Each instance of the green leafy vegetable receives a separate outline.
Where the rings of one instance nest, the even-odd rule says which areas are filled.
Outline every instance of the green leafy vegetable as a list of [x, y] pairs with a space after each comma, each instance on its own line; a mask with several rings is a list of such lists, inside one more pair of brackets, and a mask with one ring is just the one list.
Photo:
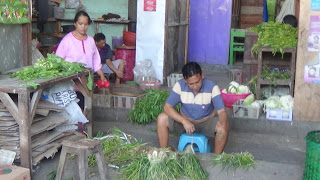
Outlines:
[[[47, 58], [45, 59], [40, 59], [36, 62], [34, 66], [25, 67], [25, 68], [10, 75], [11, 78], [17, 78], [20, 80], [24, 81], [28, 81], [36, 79], [47, 79], [59, 77], [67, 76], [71, 74], [82, 72], [84, 71], [84, 64], [82, 63], [75, 63], [68, 62], [54, 54], [47, 54]], [[30, 83], [25, 85], [33, 86], [34, 88], [34, 84]]]
[[252, 104], [254, 101], [254, 94], [251, 94], [245, 98], [243, 102], [243, 105], [247, 106]]
[[223, 153], [219, 155], [212, 159], [212, 165], [214, 166], [220, 164], [222, 169], [227, 171], [230, 170], [234, 171], [239, 168], [246, 170], [247, 170], [250, 168], [254, 168], [254, 167], [256, 163], [255, 163], [253, 155], [248, 152], [244, 152], [238, 153], [227, 154], [223, 152]]
[[93, 88], [93, 82], [90, 71], [89, 74], [88, 79], [87, 88], [90, 90], [94, 89]]
[[272, 70], [266, 66], [263, 66], [263, 70], [261, 74], [261, 78], [269, 80], [271, 80], [273, 85], [276, 86], [277, 86], [277, 80], [289, 80], [291, 77], [290, 71], [285, 71], [283, 72], [279, 70]]
[[[128, 114], [127, 119], [133, 123], [143, 125], [150, 123], [156, 120], [158, 115], [163, 112], [163, 108], [165, 104], [166, 100], [169, 95], [169, 91], [157, 90], [153, 90], [149, 88], [145, 90], [147, 91], [146, 92], [145, 96], [138, 100], [137, 101], [134, 108], [130, 110]], [[180, 111], [180, 104], [179, 104], [175, 107], [178, 112]]]
[[272, 52], [274, 56], [278, 51], [282, 54], [282, 58], [284, 53], [284, 49], [290, 47], [296, 47], [297, 45], [297, 29], [293, 27], [288, 24], [286, 24], [275, 22], [269, 22], [267, 23], [262, 23], [255, 27], [253, 27], [250, 29], [258, 33], [258, 40], [256, 44], [252, 47], [252, 51], [257, 54], [258, 54], [258, 48], [264, 46], [268, 46], [273, 48]]

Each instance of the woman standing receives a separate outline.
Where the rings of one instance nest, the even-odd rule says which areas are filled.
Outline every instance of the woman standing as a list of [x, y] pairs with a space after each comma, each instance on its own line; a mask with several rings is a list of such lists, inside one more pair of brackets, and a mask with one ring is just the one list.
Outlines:
[[62, 40], [57, 48], [56, 55], [64, 59], [69, 62], [77, 62], [86, 64], [86, 68], [92, 68], [100, 77], [103, 82], [107, 81], [101, 69], [102, 65], [101, 66], [101, 61], [99, 53], [96, 47], [94, 39], [90, 36], [86, 34], [88, 28], [90, 24], [91, 20], [88, 14], [84, 11], [80, 11], [75, 14], [74, 20], [75, 30], [67, 34]]

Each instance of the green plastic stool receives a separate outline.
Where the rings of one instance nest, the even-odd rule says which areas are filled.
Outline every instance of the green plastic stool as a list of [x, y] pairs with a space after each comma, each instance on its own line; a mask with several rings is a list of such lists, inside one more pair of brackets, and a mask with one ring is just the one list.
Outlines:
[[242, 42], [235, 42], [235, 38], [245, 38], [245, 30], [243, 29], [231, 29], [230, 36], [230, 47], [229, 64], [231, 65], [235, 62], [236, 58], [236, 56], [235, 52], [244, 52], [244, 41]]

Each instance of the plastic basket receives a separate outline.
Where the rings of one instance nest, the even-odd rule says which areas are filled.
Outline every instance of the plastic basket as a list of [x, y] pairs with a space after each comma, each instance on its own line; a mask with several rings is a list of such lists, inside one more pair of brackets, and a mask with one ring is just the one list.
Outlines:
[[252, 93], [239, 94], [225, 93], [223, 92], [223, 88], [221, 91], [222, 98], [225, 106], [229, 108], [233, 108], [232, 105], [237, 101], [240, 99], [244, 99]]
[[181, 74], [175, 73], [170, 74], [167, 78], [167, 81], [168, 87], [173, 87], [177, 81], [183, 78], [183, 75]]
[[94, 89], [93, 98], [93, 106], [101, 107], [105, 107], [107, 108], [112, 107], [111, 100], [112, 95], [109, 93], [109, 89], [103, 88], [99, 89]]
[[139, 87], [143, 90], [147, 89], [145, 88], [150, 88], [154, 90], [155, 89], [160, 89], [161, 83], [159, 82], [141, 82], [139, 85]]
[[130, 109], [134, 108], [134, 106], [137, 100], [143, 97], [144, 95], [145, 94], [138, 96], [137, 97], [121, 96], [112, 95], [112, 97], [113, 107], [118, 108]]
[[123, 43], [127, 46], [135, 46], [136, 44], [136, 34], [132, 32], [128, 31], [123, 31]]
[[310, 131], [305, 138], [306, 140], [306, 152], [305, 165], [303, 177], [304, 180], [319, 180], [320, 178], [320, 131]]
[[273, 109], [266, 109], [266, 119], [273, 120], [288, 121], [292, 121], [292, 109], [290, 110]]
[[259, 118], [260, 114], [262, 108], [254, 107], [247, 106], [243, 105], [243, 99], [239, 99], [236, 103], [233, 104], [233, 113], [234, 117], [244, 118], [248, 118], [257, 119]]

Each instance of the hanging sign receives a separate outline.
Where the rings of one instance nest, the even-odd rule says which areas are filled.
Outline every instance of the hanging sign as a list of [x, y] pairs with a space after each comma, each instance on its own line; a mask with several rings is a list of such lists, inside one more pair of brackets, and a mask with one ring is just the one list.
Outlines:
[[144, 0], [144, 11], [156, 11], [156, 0]]
[[320, 64], [319, 62], [320, 58], [320, 53], [317, 59], [317, 57], [309, 61], [309, 62], [304, 68], [304, 81], [307, 83], [315, 83], [319, 84], [320, 82]]
[[320, 0], [312, 0], [311, 3], [311, 10], [320, 10]]
[[308, 46], [308, 51], [320, 51], [320, 16], [310, 16], [310, 25], [309, 29]]

